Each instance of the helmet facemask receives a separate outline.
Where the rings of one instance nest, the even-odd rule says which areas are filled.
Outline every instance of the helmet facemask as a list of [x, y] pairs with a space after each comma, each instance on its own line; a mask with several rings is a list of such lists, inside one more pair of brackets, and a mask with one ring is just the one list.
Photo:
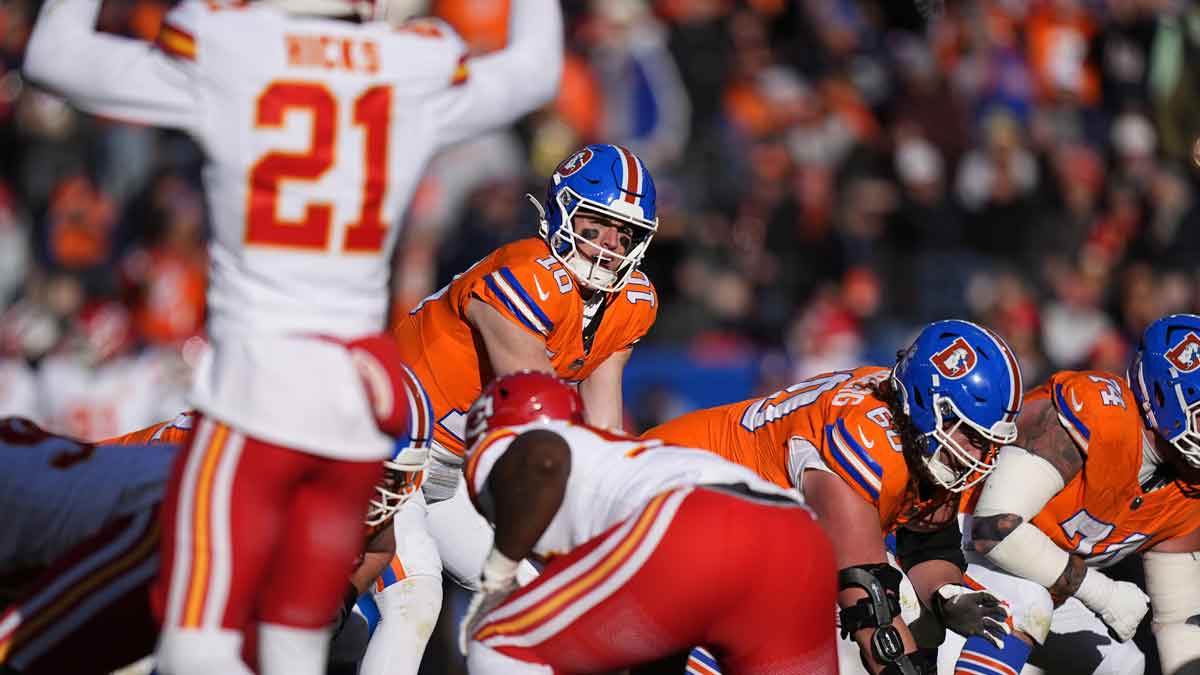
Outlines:
[[[999, 421], [990, 429], [983, 428], [961, 413], [951, 398], [934, 392], [931, 405], [935, 423], [932, 430], [923, 434], [926, 440], [924, 451], [920, 453], [920, 459], [929, 478], [940, 487], [955, 493], [966, 491], [984, 479], [994, 470], [999, 446], [1016, 440], [1017, 432], [1016, 423]], [[892, 384], [899, 391], [903, 410], [910, 419], [912, 415], [907, 391], [893, 375]], [[960, 430], [980, 452], [979, 458], [961, 445], [954, 436]]]
[[429, 449], [406, 447], [389, 460], [384, 461], [384, 478], [375, 486], [375, 494], [370, 501], [365, 522], [369, 527], [375, 527], [386, 522], [415, 494], [423, 482], [424, 472], [429, 456]]
[[[588, 288], [603, 292], [615, 292], [621, 290], [638, 267], [657, 229], [657, 219], [648, 220], [643, 217], [641, 207], [622, 201], [615, 201], [608, 205], [584, 198], [569, 187], [565, 187], [557, 192], [556, 201], [550, 208], [558, 207], [562, 225], [549, 235], [549, 225], [539, 204], [541, 234], [548, 240], [553, 257], [570, 269], [579, 282]], [[581, 211], [608, 220], [618, 221], [624, 228], [628, 228], [629, 244], [621, 254], [594, 243], [576, 230], [574, 219]], [[594, 254], [591, 258], [584, 251]]]

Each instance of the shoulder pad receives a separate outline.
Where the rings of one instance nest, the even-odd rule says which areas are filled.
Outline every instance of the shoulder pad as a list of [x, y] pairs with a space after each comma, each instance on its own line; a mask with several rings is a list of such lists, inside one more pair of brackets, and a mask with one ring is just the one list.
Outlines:
[[[1064, 428], [1082, 450], [1087, 452], [1095, 435], [1099, 432], [1109, 436], [1122, 437], [1132, 418], [1138, 418], [1136, 405], [1132, 393], [1122, 379], [1114, 374], [1097, 371], [1058, 373], [1051, 377], [1048, 393]], [[1140, 430], [1140, 425], [1134, 425], [1135, 429]]]
[[557, 274], [552, 266], [542, 265], [528, 257], [501, 256], [496, 259], [494, 269], [482, 277], [482, 288], [477, 288], [477, 295], [513, 318], [530, 331], [542, 337], [548, 337], [563, 317], [575, 290], [568, 272], [564, 270]]

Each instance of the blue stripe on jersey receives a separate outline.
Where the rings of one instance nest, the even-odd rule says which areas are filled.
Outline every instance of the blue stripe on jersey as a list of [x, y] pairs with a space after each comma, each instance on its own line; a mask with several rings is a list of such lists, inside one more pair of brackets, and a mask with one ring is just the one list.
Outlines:
[[545, 335], [542, 330], [527, 319], [489, 275], [484, 277], [484, 281], [495, 296], [502, 301], [512, 315], [520, 321], [533, 332], [539, 335]]
[[1063, 395], [1063, 388], [1062, 384], [1055, 384], [1055, 396], [1058, 410], [1062, 415], [1086, 441], [1090, 441], [1090, 431], [1076, 415], [1072, 406]]
[[[859, 470], [852, 461], [846, 458], [835, 438], [836, 425], [826, 425], [827, 439], [831, 453], [835, 459], [850, 476], [858, 484], [874, 499], [878, 499], [879, 491]], [[837, 433], [839, 438], [844, 434]]]
[[702, 663], [710, 668], [719, 670], [719, 664], [713, 655], [707, 650], [701, 647], [697, 647], [692, 649], [689, 655], [689, 660], [695, 660]]
[[546, 328], [546, 333], [553, 332], [553, 323], [538, 305], [530, 294], [528, 294], [508, 267], [501, 267], [499, 272], [513, 289], [519, 294], [526, 304], [534, 313], [537, 318]]
[[998, 648], [988, 640], [979, 636], [972, 636], [965, 642], [953, 672], [967, 672], [982, 675], [1018, 675], [1030, 656], [1031, 647], [1012, 634], [1004, 636], [1002, 647]]
[[872, 458], [850, 433], [845, 425], [844, 419], [839, 418], [836, 423], [840, 431], [843, 438], [856, 454], [877, 477], [882, 481], [883, 470], [881, 466]]

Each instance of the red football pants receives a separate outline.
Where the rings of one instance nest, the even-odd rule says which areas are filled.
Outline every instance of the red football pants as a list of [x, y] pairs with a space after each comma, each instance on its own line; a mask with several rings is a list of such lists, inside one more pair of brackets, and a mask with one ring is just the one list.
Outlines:
[[613, 670], [651, 661], [701, 644], [709, 646], [727, 674], [820, 675], [837, 673], [834, 616], [837, 577], [830, 542], [803, 506], [715, 488], [700, 487], [673, 491], [657, 496], [641, 511], [567, 555], [555, 559], [534, 582], [516, 592], [487, 617], [474, 639], [512, 658], [551, 666], [561, 672], [592, 672]]
[[251, 621], [311, 629], [326, 626], [335, 614], [362, 543], [366, 506], [383, 469], [381, 461], [353, 462], [320, 457], [252, 438], [225, 424], [201, 415], [188, 447], [176, 460], [165, 497], [162, 522], [162, 573], [153, 588], [152, 604], [163, 630], [244, 629]]

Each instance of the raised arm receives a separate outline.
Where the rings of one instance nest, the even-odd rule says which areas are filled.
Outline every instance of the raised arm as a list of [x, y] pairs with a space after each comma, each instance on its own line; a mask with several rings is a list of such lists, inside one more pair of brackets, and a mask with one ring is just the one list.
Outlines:
[[1059, 548], [1049, 537], [1029, 521], [1083, 469], [1083, 455], [1059, 422], [1056, 409], [1048, 399], [1027, 403], [1018, 423], [1019, 434], [1016, 444], [1001, 448], [996, 467], [984, 487], [975, 510], [972, 532], [975, 550], [1006, 571], [1044, 586], [1056, 597], [1075, 596], [1105, 621], [1123, 641], [1131, 638], [1147, 609], [1146, 596], [1132, 583], [1115, 581], [1096, 569], [1088, 568], [1083, 558]]
[[468, 78], [462, 83], [445, 91], [437, 103], [440, 143], [448, 144], [476, 135], [488, 129], [508, 124], [548, 102], [557, 92], [563, 64], [563, 27], [559, 0], [512, 0], [507, 45], [503, 50], [468, 60]]
[[[197, 113], [195, 94], [191, 87], [186, 56], [171, 56], [150, 43], [97, 32], [94, 27], [100, 7], [100, 0], [48, 0], [42, 8], [29, 41], [23, 70], [29, 79], [65, 97], [74, 105], [87, 112], [152, 125], [192, 130]], [[187, 8], [174, 10], [168, 17], [184, 18], [201, 10]], [[194, 59], [196, 46], [193, 36], [185, 33], [181, 40], [191, 39], [190, 50]], [[189, 48], [181, 48], [180, 53], [187, 53]]]

